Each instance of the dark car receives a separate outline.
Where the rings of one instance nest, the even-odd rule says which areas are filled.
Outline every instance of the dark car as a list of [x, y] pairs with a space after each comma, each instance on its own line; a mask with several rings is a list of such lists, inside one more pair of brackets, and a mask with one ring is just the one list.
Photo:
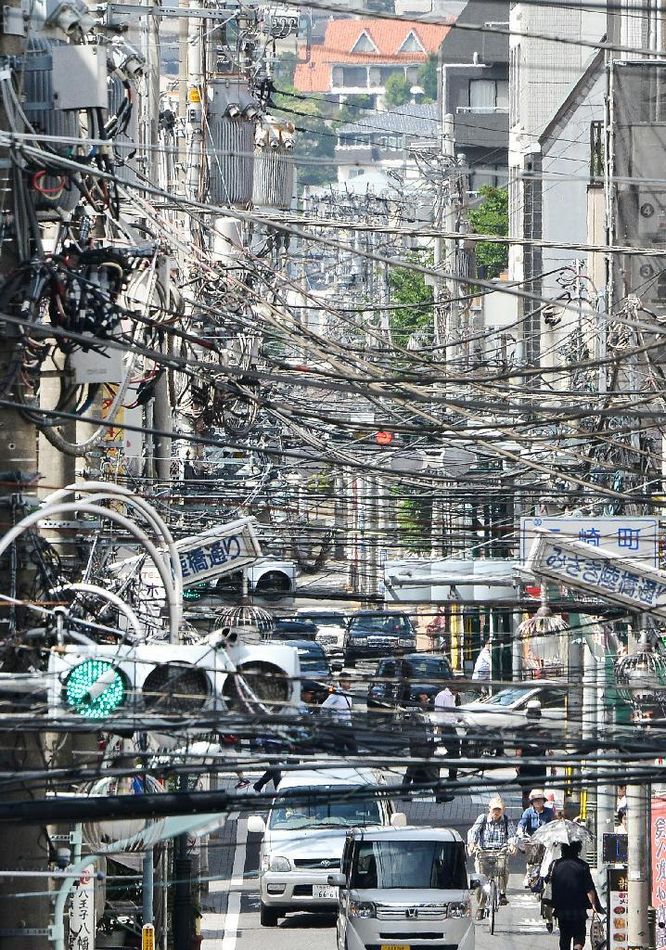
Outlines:
[[372, 611], [371, 610], [354, 612], [349, 621], [344, 643], [344, 661], [346, 665], [353, 665], [358, 659], [396, 656], [414, 650], [416, 646], [415, 633], [408, 615], [402, 612]]
[[449, 661], [445, 656], [419, 653], [410, 653], [398, 658], [388, 657], [380, 660], [368, 688], [367, 709], [393, 711], [396, 707], [416, 705], [418, 693], [426, 693], [432, 702], [437, 694], [454, 677]]
[[328, 695], [331, 677], [331, 669], [325, 652], [319, 643], [308, 640], [290, 640], [288, 645], [295, 648], [298, 653], [301, 675], [301, 683], [307, 683], [314, 688], [318, 704]]
[[309, 620], [283, 619], [279, 619], [275, 621], [273, 629], [269, 636], [270, 639], [289, 640], [315, 640], [318, 630], [317, 624]]

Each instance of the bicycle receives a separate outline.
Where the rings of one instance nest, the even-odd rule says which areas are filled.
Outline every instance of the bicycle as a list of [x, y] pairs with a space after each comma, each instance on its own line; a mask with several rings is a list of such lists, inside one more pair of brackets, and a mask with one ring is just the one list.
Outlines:
[[497, 849], [477, 849], [475, 853], [479, 870], [487, 879], [486, 883], [481, 885], [481, 890], [485, 893], [486, 898], [483, 910], [489, 921], [490, 934], [494, 936], [496, 916], [500, 903], [501, 893], [499, 883], [500, 879], [506, 880], [506, 872], [508, 857], [508, 847]]

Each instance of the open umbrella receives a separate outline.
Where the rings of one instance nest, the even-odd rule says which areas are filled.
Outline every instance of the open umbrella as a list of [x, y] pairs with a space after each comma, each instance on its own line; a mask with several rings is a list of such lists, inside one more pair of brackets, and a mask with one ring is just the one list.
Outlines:
[[540, 843], [546, 847], [550, 847], [555, 844], [568, 844], [578, 841], [585, 843], [592, 840], [592, 835], [584, 825], [565, 819], [558, 819], [543, 825], [532, 835], [531, 840], [533, 844]]

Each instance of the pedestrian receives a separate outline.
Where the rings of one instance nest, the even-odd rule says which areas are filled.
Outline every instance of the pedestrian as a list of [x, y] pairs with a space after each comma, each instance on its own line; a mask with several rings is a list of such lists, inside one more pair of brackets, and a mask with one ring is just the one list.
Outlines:
[[524, 811], [518, 823], [518, 840], [525, 842], [526, 860], [526, 872], [524, 880], [524, 887], [533, 887], [538, 880], [543, 859], [543, 846], [537, 847], [529, 844], [529, 840], [540, 827], [555, 819], [556, 815], [553, 809], [547, 805], [545, 793], [542, 789], [536, 788], [529, 792], [529, 805]]
[[472, 680], [487, 682], [491, 681], [492, 665], [491, 643], [488, 639], [483, 645], [474, 665], [472, 676]]
[[[409, 750], [410, 758], [416, 760], [409, 763], [402, 779], [401, 787], [404, 791], [411, 784], [425, 788], [433, 788], [437, 786], [439, 781], [439, 767], [432, 762], [436, 746], [434, 730], [429, 714], [430, 710], [430, 698], [427, 692], [419, 692], [416, 697], [417, 703], [416, 708], [406, 714], [404, 722], [408, 725], [409, 733]], [[438, 801], [442, 800], [442, 796], [436, 791], [436, 796]]]
[[[498, 795], [490, 800], [487, 813], [480, 813], [467, 835], [467, 845], [469, 854], [475, 856], [475, 868], [478, 874], [488, 877], [493, 872], [497, 858], [491, 853], [505, 851], [515, 853], [515, 843], [516, 829], [515, 824], [506, 814], [503, 800]], [[498, 862], [497, 868], [498, 883], [500, 894], [500, 904], [505, 905], [509, 903], [506, 892], [508, 884], [508, 860]], [[481, 886], [477, 891], [477, 906], [476, 919], [480, 921], [483, 917], [487, 894]]]
[[562, 857], [554, 862], [551, 874], [553, 912], [558, 921], [560, 934], [559, 945], [560, 950], [583, 950], [586, 938], [587, 910], [592, 908], [602, 913], [588, 864], [580, 858], [581, 841], [561, 845]]
[[529, 789], [536, 785], [544, 786], [547, 776], [547, 767], [546, 756], [550, 738], [541, 721], [541, 703], [536, 699], [532, 699], [527, 702], [526, 713], [526, 723], [518, 737], [516, 752], [518, 759], [518, 764], [516, 768], [516, 780], [522, 791], [522, 809], [528, 809], [531, 803], [529, 797]]
[[[314, 684], [304, 680], [301, 687], [301, 698], [297, 708], [299, 719], [302, 723], [305, 717], [311, 717], [314, 711], [316, 690]], [[271, 781], [276, 791], [282, 776], [282, 768], [280, 764], [276, 764], [267, 768], [263, 775], [253, 784], [253, 788], [258, 794]]]
[[354, 755], [358, 753], [358, 748], [352, 725], [352, 715], [353, 701], [350, 693], [352, 682], [351, 672], [343, 669], [339, 674], [337, 687], [331, 692], [320, 708], [324, 716], [329, 716], [332, 723], [336, 727], [332, 737], [332, 743], [335, 750], [343, 755], [350, 754]]
[[[455, 710], [460, 704], [460, 697], [457, 690], [451, 688], [447, 685], [435, 695], [434, 702], [435, 720], [442, 744], [446, 751], [448, 761], [460, 758], [461, 744], [456, 727], [458, 716]], [[449, 780], [453, 782], [457, 781], [457, 767], [449, 764], [448, 773]]]

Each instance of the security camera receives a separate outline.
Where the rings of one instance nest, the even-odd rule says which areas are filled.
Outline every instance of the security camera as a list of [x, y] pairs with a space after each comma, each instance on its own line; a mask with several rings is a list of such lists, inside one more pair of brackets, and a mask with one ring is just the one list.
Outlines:
[[71, 863], [71, 849], [65, 847], [61, 847], [56, 850], [56, 863], [59, 869], [65, 870]]

